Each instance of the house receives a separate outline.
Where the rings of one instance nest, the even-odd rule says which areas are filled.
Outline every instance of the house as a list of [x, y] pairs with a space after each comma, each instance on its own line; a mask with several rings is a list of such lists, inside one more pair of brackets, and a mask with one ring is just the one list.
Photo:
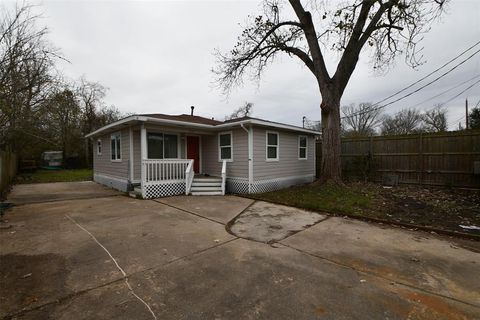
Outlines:
[[219, 121], [194, 115], [192, 107], [192, 114], [173, 115], [159, 114], [145, 114], [133, 115], [107, 125], [87, 135], [94, 143], [93, 165], [95, 181], [122, 191], [138, 190], [144, 198], [151, 198], [181, 194], [203, 194], [246, 193], [266, 192], [297, 184], [312, 182], [315, 178], [315, 138], [318, 132], [290, 125], [249, 117], [225, 121]]

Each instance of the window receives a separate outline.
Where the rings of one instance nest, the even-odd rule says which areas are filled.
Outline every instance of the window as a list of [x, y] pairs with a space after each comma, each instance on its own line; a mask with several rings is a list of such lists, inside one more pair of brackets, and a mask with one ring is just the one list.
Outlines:
[[97, 141], [97, 155], [102, 155], [102, 141], [103, 140], [99, 139]]
[[219, 161], [224, 160], [232, 161], [233, 160], [232, 151], [232, 134], [230, 133], [222, 133], [220, 134], [219, 135]]
[[298, 154], [298, 158], [304, 160], [308, 159], [307, 158], [307, 137], [305, 136], [299, 136], [298, 149], [299, 147]]
[[266, 160], [269, 161], [278, 161], [279, 159], [279, 134], [276, 132], [271, 132], [267, 131], [266, 136]]
[[116, 133], [111, 135], [111, 160], [114, 161], [121, 161], [121, 135], [120, 133]]
[[148, 159], [159, 159], [178, 158], [178, 136], [174, 134], [156, 133], [147, 133], [147, 141]]

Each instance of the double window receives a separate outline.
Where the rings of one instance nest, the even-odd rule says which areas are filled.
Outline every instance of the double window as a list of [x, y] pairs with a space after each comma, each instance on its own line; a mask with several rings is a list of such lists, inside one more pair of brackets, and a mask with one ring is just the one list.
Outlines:
[[266, 134], [266, 160], [269, 161], [278, 161], [279, 159], [279, 134], [276, 132], [267, 131]]
[[111, 135], [111, 160], [114, 161], [121, 161], [121, 133], [119, 132]]
[[232, 134], [233, 133], [229, 132], [227, 133], [223, 133], [219, 134], [219, 159], [220, 161], [224, 160], [233, 161], [232, 142]]
[[298, 158], [301, 160], [306, 160], [307, 158], [307, 137], [305, 136], [299, 136], [298, 143]]
[[147, 141], [148, 159], [159, 159], [178, 158], [178, 137], [176, 134], [156, 133], [147, 133]]

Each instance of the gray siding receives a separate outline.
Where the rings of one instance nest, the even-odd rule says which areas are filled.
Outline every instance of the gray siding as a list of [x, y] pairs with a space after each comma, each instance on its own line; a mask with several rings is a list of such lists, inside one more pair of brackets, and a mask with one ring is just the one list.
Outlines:
[[[93, 141], [94, 145], [94, 153], [93, 157], [94, 173], [108, 175], [124, 179], [128, 179], [129, 167], [128, 169], [129, 161], [129, 129], [123, 129], [121, 132], [121, 161], [111, 161], [111, 139], [110, 141], [111, 134], [108, 134], [101, 136]], [[97, 155], [97, 147], [96, 149], [98, 139], [102, 140], [102, 155]]]
[[[253, 180], [256, 181], [286, 177], [310, 175], [314, 175], [315, 157], [314, 158], [315, 141], [314, 136], [307, 135], [307, 160], [298, 160], [298, 137], [305, 134], [272, 129], [258, 128], [253, 129], [254, 151]], [[279, 132], [279, 161], [266, 161], [266, 131]]]
[[[229, 177], [248, 178], [248, 135], [242, 128], [225, 131], [227, 132], [232, 132], [233, 158], [233, 162], [227, 162], [227, 176]], [[214, 135], [206, 135], [202, 136], [203, 169], [204, 173], [217, 176], [221, 175], [221, 170], [222, 164], [219, 160], [218, 151], [218, 132]]]
[[134, 161], [134, 175], [133, 180], [136, 181], [140, 181], [141, 179], [141, 149], [140, 134], [140, 130], [134, 129], [133, 134], [133, 141]]

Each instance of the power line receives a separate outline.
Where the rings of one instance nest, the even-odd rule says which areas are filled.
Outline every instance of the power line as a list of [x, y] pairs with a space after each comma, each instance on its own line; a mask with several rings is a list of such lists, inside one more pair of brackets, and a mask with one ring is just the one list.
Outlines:
[[479, 77], [480, 77], [480, 74], [462, 82], [459, 84], [444, 91], [418, 103], [410, 107], [410, 108], [414, 108], [427, 102], [433, 99], [451, 91]]
[[[383, 105], [381, 105], [368, 111], [369, 112], [381, 109], [406, 98], [418, 92], [428, 86], [439, 80], [447, 75], [472, 58], [477, 54], [480, 52], [480, 48], [468, 57], [457, 64], [436, 78], [424, 85], [411, 92]], [[361, 111], [347, 116], [341, 117], [341, 119], [348, 118], [346, 117], [351, 117], [365, 113], [367, 113], [365, 111]], [[379, 103], [374, 103], [373, 106], [377, 105]], [[381, 100], [384, 101], [385, 99]]]
[[424, 80], [433, 74], [437, 72], [456, 60], [467, 52], [474, 48], [476, 46], [480, 44], [480, 40], [473, 45], [462, 52], [438, 68], [434, 70], [425, 76], [411, 84], [398, 91], [387, 97], [379, 101], [374, 104], [375, 105], [379, 104], [403, 92], [414, 86], [416, 84]]

